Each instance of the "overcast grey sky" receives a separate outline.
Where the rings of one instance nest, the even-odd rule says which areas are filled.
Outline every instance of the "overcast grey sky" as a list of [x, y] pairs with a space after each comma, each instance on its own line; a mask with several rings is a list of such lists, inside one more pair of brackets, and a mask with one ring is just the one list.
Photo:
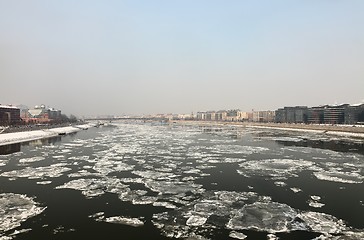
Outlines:
[[234, 1], [194, 0], [173, 1], [167, 0], [94, 1], [90, 0], [79, 1], [69, 0], [56, 1], [44, 0], [0, 0], [0, 104], [24, 104], [30, 106], [42, 103], [79, 116], [105, 114], [189, 113], [199, 111], [239, 108], [246, 111], [254, 110], [274, 110], [282, 106], [305, 105], [311, 106], [325, 104], [363, 102], [364, 96], [364, 0], [309, 0], [305, 1], [279, 0], [275, 1], [269, 0]]

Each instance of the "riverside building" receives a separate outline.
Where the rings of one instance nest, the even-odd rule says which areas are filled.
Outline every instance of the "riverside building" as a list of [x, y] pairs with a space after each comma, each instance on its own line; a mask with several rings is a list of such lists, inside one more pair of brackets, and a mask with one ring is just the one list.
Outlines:
[[12, 106], [0, 105], [0, 125], [5, 126], [17, 124], [21, 123], [20, 113], [20, 109], [16, 107]]
[[280, 123], [297, 123], [320, 124], [351, 124], [364, 123], [364, 104], [348, 105], [350, 104], [342, 104], [340, 105], [327, 105], [311, 107], [309, 108], [305, 106], [287, 107], [281, 108], [275, 111], [275, 122]]

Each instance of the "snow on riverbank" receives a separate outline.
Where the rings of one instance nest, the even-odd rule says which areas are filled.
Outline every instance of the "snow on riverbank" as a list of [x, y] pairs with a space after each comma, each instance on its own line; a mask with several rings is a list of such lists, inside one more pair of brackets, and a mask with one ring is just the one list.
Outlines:
[[40, 130], [30, 131], [12, 133], [0, 134], [0, 146], [5, 145], [30, 141], [36, 140], [53, 137], [59, 135], [68, 134], [80, 131], [84, 129], [95, 126], [91, 124], [83, 124], [85, 125], [70, 126], [57, 128]]
[[269, 129], [286, 131], [299, 132], [314, 133], [335, 136], [351, 138], [364, 138], [364, 125], [347, 125], [313, 124], [292, 124], [266, 123], [244, 122], [228, 122], [206, 121], [194, 121], [180, 120], [176, 120], [172, 123], [195, 125], [202, 126], [230, 126], [251, 128], [260, 129]]
[[341, 131], [334, 131], [322, 130], [310, 129], [286, 127], [282, 127], [266, 126], [251, 125], [247, 125], [247, 127], [254, 128], [271, 129], [288, 131], [307, 132], [315, 133], [319, 133], [336, 136], [349, 137], [364, 138], [364, 133], [345, 132]]

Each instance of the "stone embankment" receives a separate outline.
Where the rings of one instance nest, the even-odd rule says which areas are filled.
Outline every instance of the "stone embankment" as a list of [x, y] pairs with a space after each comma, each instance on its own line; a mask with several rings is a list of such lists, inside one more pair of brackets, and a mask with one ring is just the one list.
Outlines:
[[71, 133], [80, 131], [87, 128], [95, 126], [96, 125], [90, 124], [84, 124], [82, 125], [66, 126], [62, 127], [52, 128], [44, 128], [40, 130], [14, 132], [8, 133], [4, 133], [0, 134], [0, 146], [13, 144], [16, 143], [26, 142], [36, 140], [47, 138], [50, 138], [55, 136], [69, 134]]
[[364, 138], [364, 125], [341, 125], [307, 124], [299, 124], [277, 123], [267, 123], [245, 122], [228, 122], [206, 121], [186, 121], [180, 120], [178, 121], [172, 121], [175, 123], [182, 124], [205, 125], [203, 126], [209, 125], [222, 126], [220, 125], [235, 126], [239, 126], [248, 128], [252, 128], [271, 129], [292, 131], [305, 132], [312, 132], [321, 133], [329, 135], [335, 135], [351, 137], [355, 137]]
[[247, 123], [246, 126], [264, 127], [281, 128], [297, 129], [306, 130], [328, 131], [342, 132], [359, 133], [364, 133], [364, 126], [362, 125], [333, 125], [313, 124], [297, 124], [277, 123]]

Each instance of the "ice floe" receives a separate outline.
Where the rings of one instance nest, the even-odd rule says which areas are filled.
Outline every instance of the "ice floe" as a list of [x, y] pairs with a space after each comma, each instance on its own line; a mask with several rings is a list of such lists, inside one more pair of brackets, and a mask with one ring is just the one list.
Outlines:
[[315, 201], [309, 200], [308, 202], [309, 206], [316, 208], [320, 208], [324, 206], [325, 204]]
[[157, 203], [157, 201], [153, 203], [153, 206], [158, 207], [163, 207], [171, 209], [176, 209], [177, 207], [177, 206], [171, 203], [167, 202], [160, 202], [158, 201]]
[[283, 187], [287, 185], [285, 182], [279, 181], [274, 182], [275, 185], [281, 187]]
[[313, 172], [314, 176], [321, 180], [336, 182], [344, 183], [357, 184], [363, 183], [363, 181], [364, 177], [360, 174], [356, 172], [341, 172], [336, 170], [333, 170], [329, 171], [325, 171], [317, 172]]
[[61, 225], [53, 229], [53, 234], [55, 235], [60, 233], [69, 232], [73, 232], [76, 230], [72, 228], [68, 229], [65, 227]]
[[52, 181], [40, 181], [36, 183], [39, 185], [47, 185], [52, 183]]
[[279, 239], [276, 235], [272, 234], [268, 234], [267, 236], [267, 240], [278, 240]]
[[235, 230], [251, 229], [269, 232], [287, 232], [294, 219], [294, 216], [297, 215], [296, 211], [287, 205], [272, 202], [270, 203], [265, 203], [258, 202], [246, 205], [236, 213], [234, 217], [227, 223], [227, 228]]
[[65, 172], [67, 172], [71, 170], [71, 168], [66, 167], [66, 164], [62, 163], [57, 163], [59, 164], [54, 164], [49, 166], [32, 168], [34, 167], [27, 167], [23, 169], [10, 171], [9, 172], [5, 172], [1, 174], [0, 175], [1, 176], [13, 178], [19, 178], [38, 179], [42, 179], [47, 177], [54, 178], [62, 176]]
[[192, 215], [194, 216], [191, 216], [187, 219], [186, 224], [188, 226], [200, 226], [206, 223], [207, 219], [206, 217], [202, 217], [197, 215]]
[[329, 234], [340, 234], [344, 232], [342, 231], [348, 230], [348, 229], [342, 220], [338, 219], [335, 217], [331, 215], [323, 213], [317, 212], [302, 212], [298, 214], [298, 217], [306, 223], [309, 228], [310, 229], [315, 232], [319, 232]]
[[104, 217], [104, 212], [99, 212], [94, 214], [89, 216], [89, 217], [94, 219], [97, 221], [118, 224], [126, 225], [136, 227], [140, 227], [144, 225], [144, 220], [143, 222], [142, 218], [134, 218], [119, 216]]
[[35, 157], [20, 159], [19, 162], [22, 163], [31, 163], [41, 161], [45, 159], [45, 157], [41, 156], [35, 156]]
[[283, 159], [263, 159], [261, 160], [257, 160], [249, 161], [239, 164], [240, 168], [236, 171], [240, 174], [247, 177], [255, 176], [259, 176], [268, 177], [275, 179], [286, 179], [289, 177], [297, 177], [298, 173], [309, 168], [315, 164], [310, 161], [305, 160]]
[[184, 193], [191, 192], [195, 194], [200, 193], [202, 193], [204, 190], [201, 185], [191, 182], [170, 181], [155, 181], [147, 180], [145, 184], [145, 186], [152, 190], [152, 191], [157, 192], [160, 194], [179, 194]]
[[312, 198], [308, 200], [309, 207], [310, 206], [316, 208], [320, 208], [324, 206], [326, 204], [318, 202], [322, 199], [321, 198], [320, 196], [316, 196], [314, 195], [309, 197]]
[[269, 148], [263, 147], [254, 146], [240, 145], [215, 145], [214, 147], [206, 148], [212, 150], [213, 153], [217, 153], [221, 154], [225, 153], [226, 154], [240, 154], [249, 155], [254, 153], [258, 153], [269, 150]]
[[[311, 231], [321, 233], [325, 236], [330, 236], [333, 234], [347, 236], [352, 230], [341, 220], [331, 215], [324, 213], [298, 210], [282, 203], [274, 202], [269, 198], [263, 196], [259, 196], [252, 192], [244, 193], [221, 191], [213, 193], [206, 192], [205, 198], [197, 200], [194, 204], [184, 206], [176, 209], [171, 212], [158, 213], [153, 215], [153, 224], [162, 231], [165, 236], [179, 238], [186, 238], [192, 234], [201, 234], [204, 230], [218, 227], [230, 229], [232, 235], [230, 236], [239, 239], [244, 239], [244, 235], [239, 233], [243, 230], [251, 230], [270, 233], [271, 239], [276, 239], [275, 233], [297, 231]], [[321, 200], [316, 196], [312, 196], [311, 200], [316, 201]]]
[[96, 197], [102, 195], [106, 192], [116, 193], [120, 194], [125, 192], [126, 191], [128, 192], [129, 190], [126, 185], [122, 184], [119, 179], [111, 178], [89, 178], [85, 179], [76, 179], [66, 183], [60, 186], [57, 186], [56, 189], [72, 189], [82, 191], [82, 194], [87, 197], [90, 198]]
[[5, 232], [20, 226], [22, 222], [23, 222], [30, 218], [40, 214], [45, 210], [45, 207], [40, 207], [38, 203], [34, 201], [34, 199], [26, 196], [26, 195], [17, 194], [13, 193], [1, 193], [0, 196], [0, 239]]
[[295, 187], [291, 187], [293, 188], [289, 188], [295, 193], [302, 192], [302, 189]]
[[126, 164], [122, 162], [118, 161], [110, 161], [110, 160], [106, 158], [107, 159], [101, 159], [96, 163], [95, 164], [93, 168], [96, 171], [104, 175], [108, 175], [108, 174], [113, 172], [128, 171], [133, 170], [134, 166]]
[[247, 235], [244, 234], [240, 232], [235, 231], [232, 231], [229, 233], [229, 237], [236, 239], [238, 239], [242, 240], [247, 238]]
[[112, 223], [127, 225], [135, 227], [139, 227], [144, 225], [144, 222], [141, 220], [137, 218], [129, 218], [117, 216], [111, 216], [113, 217], [108, 217], [104, 219], [105, 222]]

